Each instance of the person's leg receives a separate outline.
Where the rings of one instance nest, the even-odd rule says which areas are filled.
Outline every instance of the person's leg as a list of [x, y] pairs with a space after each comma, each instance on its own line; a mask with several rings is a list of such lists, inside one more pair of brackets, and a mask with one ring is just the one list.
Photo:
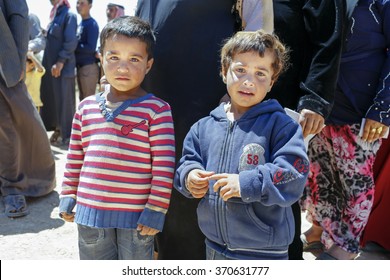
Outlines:
[[315, 221], [314, 221], [309, 229], [303, 233], [307, 242], [310, 243], [318, 241], [322, 240], [321, 239], [322, 234], [323, 230], [321, 226]]
[[6, 205], [9, 213], [13, 213], [18, 216], [27, 214], [24, 196], [38, 197], [47, 194], [53, 190], [55, 186], [55, 163], [41, 118], [32, 103], [26, 88], [25, 84], [21, 82], [13, 88], [6, 88], [0, 84], [0, 113], [2, 120], [0, 123], [0, 152], [1, 156], [0, 165], [0, 191], [3, 196], [16, 196], [5, 199]]
[[94, 228], [81, 225], [78, 224], [78, 234], [79, 256], [81, 260], [118, 260], [118, 253], [116, 235], [116, 230], [112, 228]]
[[44, 105], [42, 106], [40, 114], [43, 122], [47, 131], [55, 130], [58, 126], [57, 111], [56, 101], [58, 92], [56, 92], [55, 84], [57, 84], [56, 78], [51, 76], [51, 71], [47, 70], [41, 80], [41, 88], [40, 86], [41, 99]]
[[349, 144], [349, 149], [345, 149], [344, 153], [336, 153], [335, 157], [337, 162], [337, 167], [344, 172], [340, 172], [340, 180], [343, 184], [343, 189], [345, 190], [346, 202], [345, 206], [342, 212], [340, 224], [332, 231], [330, 231], [331, 237], [335, 244], [329, 249], [329, 253], [339, 259], [353, 259], [358, 254], [361, 235], [366, 225], [372, 208], [374, 196], [374, 189], [373, 166], [375, 160], [375, 156], [380, 146], [380, 141], [376, 141], [372, 143], [362, 142], [358, 135], [360, 126], [356, 125], [346, 126], [346, 130], [345, 134]]
[[92, 64], [86, 65], [80, 68], [78, 68], [78, 73], [77, 75], [78, 79], [78, 83], [80, 95], [79, 97], [80, 101], [87, 97], [95, 94], [96, 90], [97, 83], [99, 82], [99, 69], [98, 64], [94, 63]]
[[59, 80], [60, 85], [60, 89], [57, 96], [58, 96], [57, 104], [58, 108], [58, 115], [61, 134], [63, 144], [67, 144], [69, 142], [71, 131], [72, 126], [72, 122], [75, 111], [75, 81], [74, 77], [70, 78], [61, 77]]
[[359, 126], [355, 125], [349, 126], [329, 126], [326, 130], [325, 145], [314, 145], [320, 148], [316, 152], [324, 154], [325, 150], [329, 152], [329, 158], [315, 161], [320, 165], [312, 165], [312, 169], [318, 169], [317, 175], [312, 178], [312, 199], [316, 201], [315, 210], [312, 214], [315, 220], [318, 221], [323, 228], [324, 232], [322, 237], [323, 241], [330, 241], [326, 244], [328, 249], [326, 253], [338, 259], [353, 259], [358, 252], [360, 236], [366, 224], [372, 205], [374, 189], [374, 183], [372, 173], [372, 167], [376, 152], [380, 145], [379, 141], [370, 144], [362, 142], [358, 136]]
[[289, 259], [292, 260], [303, 260], [303, 245], [302, 241], [300, 237], [301, 233], [301, 210], [300, 206], [298, 202], [297, 202], [292, 205], [293, 218], [294, 217], [295, 230], [293, 242], [289, 245], [288, 251]]
[[[342, 189], [342, 185], [339, 178], [334, 157], [333, 147], [331, 143], [332, 133], [330, 126], [327, 126], [318, 134], [312, 139], [309, 145], [308, 154], [310, 161], [310, 172], [302, 201], [303, 209], [307, 210], [307, 220], [312, 223], [313, 227], [304, 233], [308, 242], [314, 242], [317, 238], [326, 244], [328, 240], [324, 236], [323, 230], [324, 224], [331, 224], [338, 225], [342, 209], [339, 208], [344, 197]], [[317, 226], [321, 226], [320, 230]], [[329, 248], [332, 245], [328, 244]]]
[[154, 236], [150, 236], [148, 235], [144, 236], [139, 234], [139, 232], [135, 229], [117, 229], [118, 258], [118, 259], [123, 260], [152, 260], [154, 255]]

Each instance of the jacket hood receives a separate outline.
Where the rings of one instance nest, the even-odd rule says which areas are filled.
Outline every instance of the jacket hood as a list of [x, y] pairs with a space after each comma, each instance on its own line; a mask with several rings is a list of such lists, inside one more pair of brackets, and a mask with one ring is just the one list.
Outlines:
[[[269, 99], [264, 101], [263, 101], [248, 110], [240, 119], [240, 120], [244, 119], [248, 119], [257, 118], [258, 116], [263, 114], [274, 113], [278, 111], [285, 113], [284, 109], [283, 108], [276, 99]], [[216, 108], [212, 111], [210, 112], [210, 116], [218, 120], [226, 120], [227, 116], [224, 107], [227, 103], [223, 102]]]

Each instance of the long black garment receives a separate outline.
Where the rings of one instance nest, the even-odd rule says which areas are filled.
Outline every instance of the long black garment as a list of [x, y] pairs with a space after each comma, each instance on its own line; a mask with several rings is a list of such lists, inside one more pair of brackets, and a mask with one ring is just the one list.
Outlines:
[[[168, 102], [172, 107], [175, 129], [177, 158], [180, 158], [184, 138], [192, 124], [209, 113], [218, 104], [220, 99], [226, 92], [226, 86], [219, 75], [220, 69], [219, 52], [224, 40], [234, 34], [235, 19], [231, 12], [234, 0], [138, 0], [136, 15], [150, 22], [156, 34], [157, 42], [155, 53], [155, 62], [144, 83], [145, 89]], [[174, 189], [163, 232], [157, 236], [159, 259], [205, 259], [204, 237], [198, 228], [196, 210], [199, 199], [188, 200]]]
[[[329, 115], [333, 104], [342, 47], [343, 23], [345, 12], [345, 0], [273, 0], [274, 18], [274, 32], [279, 38], [290, 50], [290, 67], [279, 78], [266, 98], [276, 98], [283, 106], [296, 110], [309, 109], [321, 115], [325, 118]], [[301, 227], [301, 213], [299, 203], [292, 205], [295, 222], [295, 237], [289, 248], [289, 259], [302, 259], [302, 243], [300, 239]]]

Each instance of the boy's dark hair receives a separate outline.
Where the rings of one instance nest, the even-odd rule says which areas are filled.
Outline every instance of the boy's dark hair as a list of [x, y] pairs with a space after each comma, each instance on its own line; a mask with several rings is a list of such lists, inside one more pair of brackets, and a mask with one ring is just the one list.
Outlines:
[[225, 41], [225, 43], [221, 51], [221, 63], [223, 74], [225, 74], [233, 59], [234, 55], [253, 51], [258, 53], [262, 58], [264, 55], [266, 50], [268, 49], [272, 51], [274, 55], [274, 61], [272, 65], [273, 72], [272, 80], [276, 81], [280, 74], [284, 71], [287, 66], [288, 58], [288, 51], [285, 46], [281, 43], [276, 35], [267, 33], [262, 30], [256, 31], [242, 31], [238, 32], [233, 36]]
[[149, 23], [135, 16], [122, 16], [114, 19], [106, 24], [106, 25], [101, 32], [100, 37], [100, 51], [102, 55], [104, 50], [106, 40], [116, 35], [122, 35], [131, 38], [136, 38], [140, 40], [146, 44], [146, 48], [149, 59], [153, 58], [153, 52], [155, 44], [155, 37], [153, 32]]

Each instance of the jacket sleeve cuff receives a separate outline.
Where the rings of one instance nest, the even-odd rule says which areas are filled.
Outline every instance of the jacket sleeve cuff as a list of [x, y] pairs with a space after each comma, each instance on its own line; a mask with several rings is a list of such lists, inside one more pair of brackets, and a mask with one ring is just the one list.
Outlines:
[[199, 169], [203, 170], [204, 169], [202, 166], [194, 164], [190, 164], [181, 169], [179, 175], [176, 177], [175, 182], [175, 188], [181, 193], [185, 196], [189, 198], [193, 198], [192, 194], [191, 194], [187, 188], [186, 181], [186, 179], [190, 171], [194, 169]]
[[299, 101], [298, 103], [297, 110], [299, 112], [304, 109], [307, 109], [315, 112], [319, 114], [325, 118], [325, 119], [329, 116], [330, 112], [331, 114], [332, 104], [327, 101], [317, 94], [309, 89], [308, 89], [304, 83], [301, 83], [300, 86], [301, 90], [303, 90], [306, 95], [302, 96]]
[[64, 197], [60, 199], [59, 210], [60, 218], [62, 212], [65, 212], [70, 214], [74, 208], [76, 204], [76, 200], [74, 198], [70, 197]]
[[260, 182], [254, 182], [254, 180], [260, 180], [258, 171], [255, 169], [253, 170], [243, 171], [239, 173], [240, 190], [240, 194], [243, 201], [247, 203], [250, 203], [261, 200], [262, 192], [262, 188], [256, 188], [252, 186], [256, 185]]

